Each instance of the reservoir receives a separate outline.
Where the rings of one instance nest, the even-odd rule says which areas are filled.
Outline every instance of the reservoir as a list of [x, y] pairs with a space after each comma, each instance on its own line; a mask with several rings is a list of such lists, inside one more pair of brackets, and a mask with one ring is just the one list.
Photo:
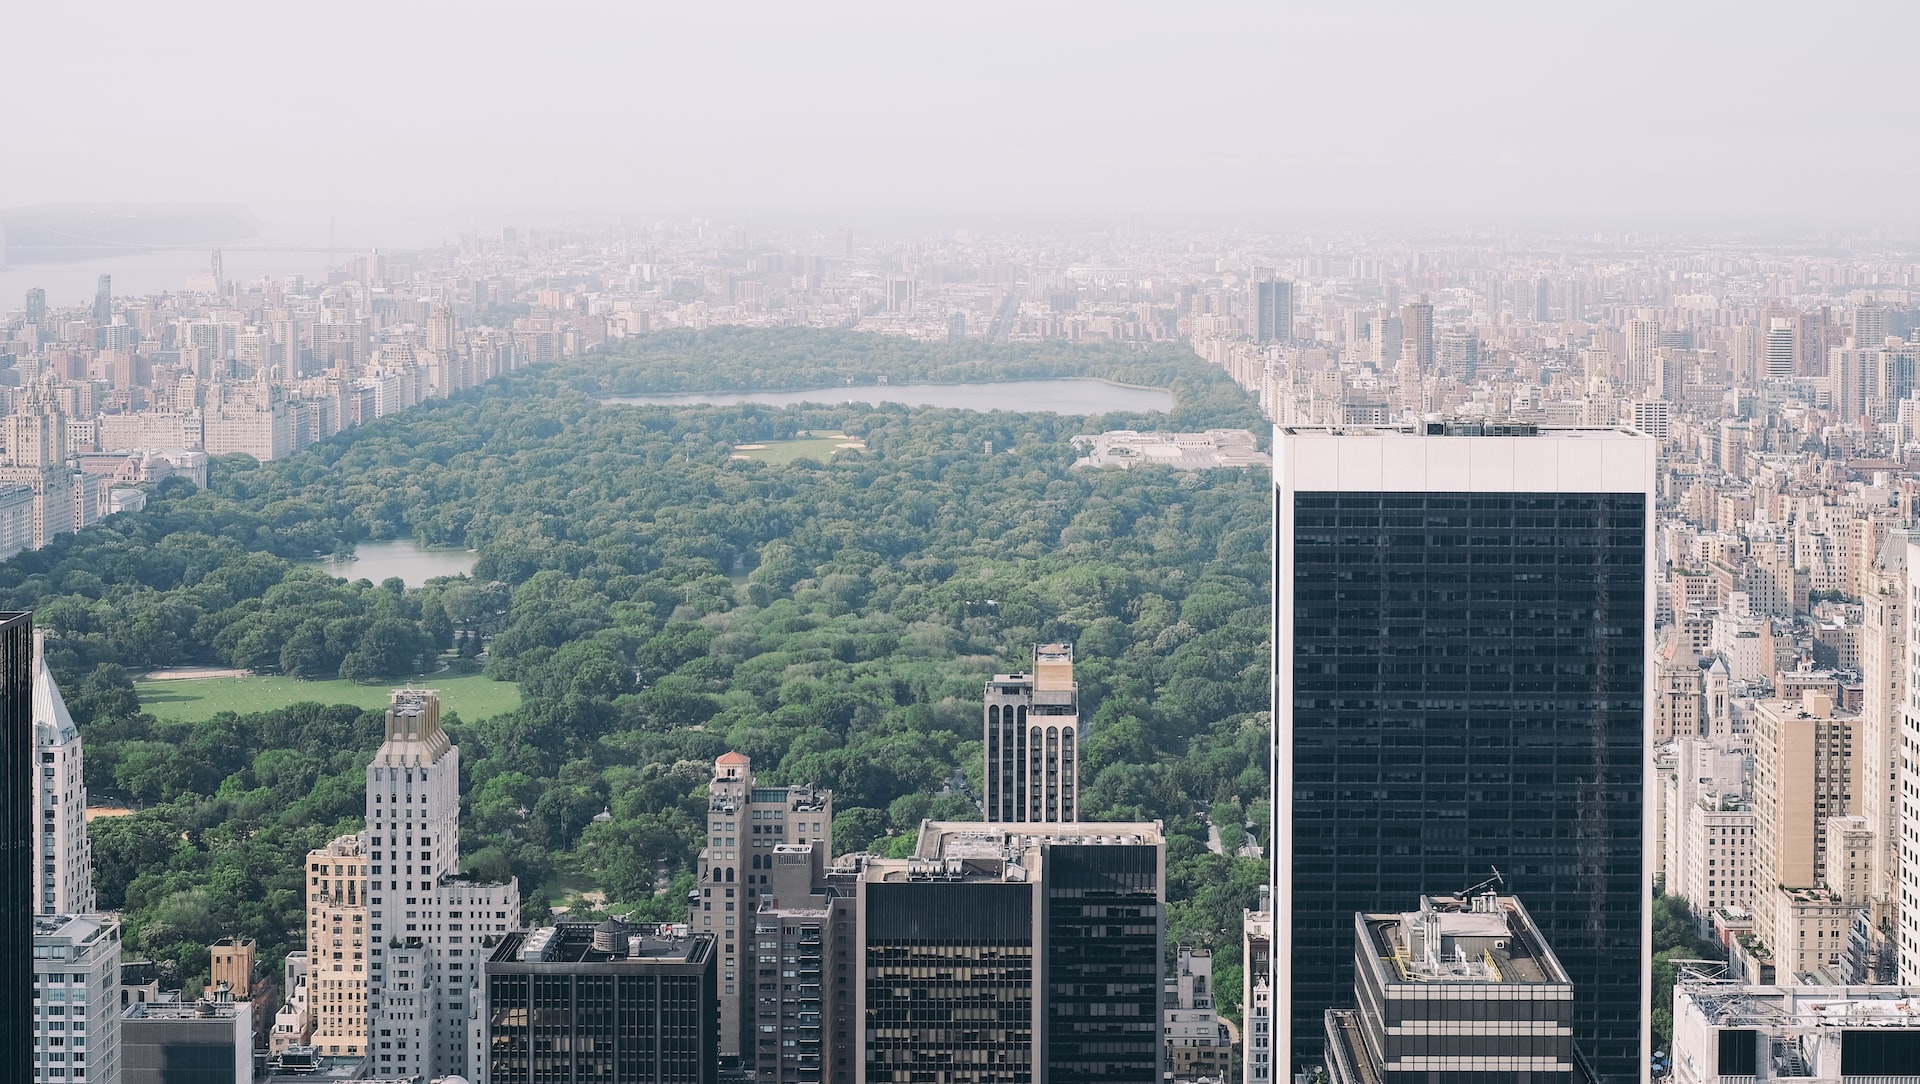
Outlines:
[[419, 587], [435, 577], [455, 576], [471, 572], [477, 560], [477, 553], [457, 547], [424, 547], [410, 539], [358, 543], [351, 559], [326, 558], [315, 563], [331, 575], [349, 580], [367, 579], [377, 584], [397, 575], [410, 588]]
[[991, 411], [1046, 412], [1074, 415], [1093, 415], [1122, 411], [1171, 411], [1174, 397], [1164, 389], [1127, 386], [1089, 378], [1066, 378], [965, 383], [857, 384], [801, 391], [733, 392], [615, 396], [601, 399], [602, 404], [654, 405], [668, 406], [757, 404], [779, 406], [802, 404], [897, 403], [909, 406]]

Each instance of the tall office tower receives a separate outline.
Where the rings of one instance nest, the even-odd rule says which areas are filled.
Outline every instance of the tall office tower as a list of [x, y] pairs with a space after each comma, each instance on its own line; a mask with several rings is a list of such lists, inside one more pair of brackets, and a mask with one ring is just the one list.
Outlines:
[[754, 912], [751, 978], [755, 1021], [755, 1079], [763, 1084], [853, 1084], [860, 1064], [860, 1034], [853, 1019], [856, 912], [855, 867], [826, 868], [827, 850], [821, 842], [779, 845], [773, 849], [770, 881], [762, 886], [758, 910]]
[[1575, 1064], [1573, 1025], [1574, 985], [1519, 899], [1489, 894], [1470, 899], [1419, 897], [1419, 911], [1354, 915], [1355, 1009], [1327, 1010], [1325, 1021], [1330, 1084], [1360, 1084], [1468, 1080], [1526, 1081], [1530, 1084], [1577, 1084], [1583, 1079]]
[[1242, 1084], [1274, 1084], [1274, 1004], [1273, 915], [1270, 888], [1262, 885], [1257, 907], [1243, 911], [1242, 994]]
[[25, 323], [33, 325], [39, 325], [44, 324], [47, 310], [45, 290], [41, 288], [31, 288], [26, 292], [25, 313]]
[[1827, 819], [1848, 814], [1853, 765], [1854, 715], [1835, 710], [1830, 696], [1810, 690], [1797, 700], [1763, 700], [1755, 704], [1752, 720], [1754, 746], [1752, 795], [1755, 812], [1756, 878], [1762, 885], [1755, 899], [1755, 933], [1770, 950], [1777, 975], [1788, 976], [1839, 964], [1845, 951], [1851, 909], [1825, 883]]
[[1548, 279], [1542, 277], [1536, 281], [1534, 289], [1534, 319], [1538, 322], [1548, 322], [1550, 317], [1551, 299], [1551, 285]]
[[112, 323], [112, 301], [111, 278], [110, 274], [101, 274], [98, 279], [92, 315], [95, 324], [104, 326]]
[[699, 856], [699, 897], [692, 902], [691, 927], [715, 937], [719, 957], [720, 1054], [727, 1059], [751, 1059], [757, 1047], [748, 1039], [753, 1027], [753, 917], [771, 884], [775, 849], [783, 844], [817, 843], [831, 855], [832, 792], [804, 786], [756, 786], [749, 757], [732, 751], [717, 758], [710, 787], [707, 840]]
[[1292, 1072], [1322, 1062], [1324, 1010], [1347, 1004], [1353, 985], [1351, 929], [1356, 912], [1382, 910], [1443, 885], [1477, 885], [1497, 866], [1510, 891], [1527, 899], [1575, 986], [1575, 1043], [1601, 1084], [1637, 1080], [1648, 1053], [1648, 828], [1643, 788], [1653, 584], [1649, 572], [1656, 449], [1650, 437], [1625, 429], [1537, 429], [1530, 425], [1431, 421], [1418, 426], [1276, 430], [1275, 825], [1275, 900], [1276, 1018]]
[[1256, 342], [1293, 342], [1296, 305], [1293, 281], [1276, 278], [1261, 278], [1254, 282], [1251, 289], [1252, 313], [1248, 328]]
[[358, 1056], [366, 1053], [369, 1014], [368, 851], [359, 833], [341, 836], [307, 855], [307, 997], [312, 1043], [325, 1056]]
[[459, 753], [440, 725], [440, 702], [431, 690], [395, 690], [386, 713], [385, 740], [367, 768], [366, 831], [370, 877], [366, 896], [370, 961], [368, 999], [370, 1068], [378, 1076], [434, 1078], [451, 1074], [471, 1078], [479, 1016], [480, 947], [487, 936], [518, 930], [520, 902], [517, 880], [498, 885], [458, 879]]
[[8, 993], [26, 1002], [21, 1019], [32, 1034], [18, 1051], [38, 1064], [34, 1071], [4, 1078], [9, 1083], [119, 1084], [122, 1078], [120, 976], [122, 931], [116, 918], [100, 915], [21, 915], [19, 919], [30, 924], [32, 951], [30, 982], [21, 991]]
[[37, 865], [41, 875], [37, 910], [43, 914], [86, 914], [95, 909], [90, 846], [84, 821], [87, 802], [81, 738], [45, 663], [42, 632], [34, 630], [33, 703], [36, 770], [33, 775], [33, 807], [39, 824]]
[[1372, 351], [1372, 360], [1376, 368], [1384, 368], [1394, 365], [1399, 361], [1404, 345], [1404, 338], [1401, 319], [1383, 312], [1374, 314], [1369, 323], [1369, 339]]
[[1627, 389], [1636, 396], [1645, 394], [1655, 377], [1655, 354], [1659, 347], [1659, 325], [1656, 321], [1641, 319], [1627, 320], [1624, 328], [1625, 350], [1625, 377]]
[[1799, 348], [1798, 321], [1796, 316], [1770, 316], [1767, 321], [1762, 347], [1763, 352], [1762, 369], [1765, 379], [1772, 381], [1792, 380], [1796, 373]]
[[1078, 707], [1077, 684], [1073, 678], [1072, 647], [1068, 644], [1036, 644], [1034, 673], [997, 674], [986, 684], [984, 738], [985, 820], [999, 822], [1071, 822], [1077, 820]]
[[1871, 350], [1883, 348], [1888, 335], [1889, 315], [1887, 308], [1878, 302], [1865, 302], [1854, 309], [1854, 341], [1857, 348]]
[[34, 923], [39, 893], [34, 838], [38, 830], [32, 775], [37, 771], [33, 712], [33, 632], [30, 612], [0, 613], [0, 925], [0, 1000], [0, 1082], [32, 1081], [35, 1011]]
[[482, 998], [485, 1008], [482, 1070], [476, 1079], [491, 1084], [646, 1081], [655, 1084], [713, 1084], [718, 1078], [715, 950], [712, 936], [678, 927], [629, 925], [610, 918], [598, 924], [567, 923], [506, 935], [484, 960]]
[[1426, 295], [1422, 295], [1420, 300], [1402, 306], [1401, 317], [1404, 344], [1402, 352], [1403, 358], [1411, 355], [1412, 362], [1422, 376], [1432, 375], [1435, 362], [1434, 307]]
[[863, 1081], [871, 1084], [939, 1079], [961, 1084], [1019, 1081], [1034, 1084], [1145, 1084], [1160, 1081], [1163, 1052], [1160, 1031], [1165, 844], [1159, 823], [1091, 823], [1032, 826], [924, 821], [914, 858], [868, 860], [858, 881], [859, 935], [855, 1016], [866, 1034]]
[[1900, 869], [1901, 863], [1899, 801], [1901, 710], [1906, 698], [1905, 634], [1908, 581], [1906, 561], [1909, 536], [1906, 530], [1892, 530], [1873, 564], [1863, 596], [1864, 612], [1859, 635], [1863, 692], [1855, 739], [1857, 775], [1852, 791], [1855, 805], [1874, 834], [1868, 897], [1872, 927], [1879, 935], [1890, 938], [1898, 928]]
[[[1898, 980], [1902, 985], [1920, 985], [1920, 907], [1911, 902], [1920, 899], [1920, 861], [1912, 860], [1913, 848], [1920, 847], [1920, 759], [1910, 751], [1920, 748], [1920, 709], [1911, 702], [1915, 691], [1920, 687], [1920, 625], [1920, 599], [1915, 599], [1910, 572], [1909, 585], [1903, 597], [1904, 648], [1899, 655], [1906, 669], [1906, 695], [1900, 703], [1898, 773], [1897, 839], [1894, 849], [1902, 854], [1895, 871]], [[1909, 533], [1904, 564], [1908, 570], [1920, 569], [1920, 539]]]

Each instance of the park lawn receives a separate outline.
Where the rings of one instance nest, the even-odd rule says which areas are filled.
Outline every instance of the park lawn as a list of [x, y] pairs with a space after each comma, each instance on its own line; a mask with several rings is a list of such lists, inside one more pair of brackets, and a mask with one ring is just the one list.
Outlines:
[[364, 685], [341, 679], [306, 681], [283, 676], [222, 677], [136, 682], [136, 689], [143, 708], [159, 719], [193, 721], [207, 719], [222, 711], [245, 713], [278, 709], [298, 702], [347, 703], [370, 709], [385, 708], [392, 690], [410, 685], [438, 690], [444, 712], [457, 713], [462, 721], [473, 722], [517, 708], [521, 701], [516, 683], [496, 681], [483, 675], [434, 674], [387, 684]]
[[814, 432], [808, 436], [786, 440], [767, 441], [763, 447], [737, 446], [732, 453], [737, 457], [746, 458], [776, 465], [784, 465], [803, 457], [812, 458], [823, 463], [828, 462], [837, 451], [859, 449], [841, 449], [839, 444], [860, 442], [841, 433]]

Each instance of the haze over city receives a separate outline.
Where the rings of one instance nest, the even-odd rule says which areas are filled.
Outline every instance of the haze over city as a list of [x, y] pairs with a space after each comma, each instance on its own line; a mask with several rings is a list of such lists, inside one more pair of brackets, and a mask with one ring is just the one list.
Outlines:
[[213, 201], [391, 215], [397, 207], [441, 214], [454, 224], [476, 208], [748, 215], [819, 226], [1080, 225], [1135, 213], [1160, 226], [1488, 223], [1555, 227], [1708, 230], [1886, 229], [1913, 225], [1914, 101], [1900, 48], [1920, 30], [1920, 12], [1906, 3], [1607, 4], [1006, 3], [781, 5], [337, 3], [323, 7], [114, 3], [23, 6], [8, 19], [15, 55], [0, 73], [0, 99], [11, 103], [0, 205], [77, 201]]
[[1920, 401], [1920, 98], [1911, 85], [1916, 4], [595, 3], [108, 3], [8, 11], [0, 163], [0, 1084], [1920, 1084]]

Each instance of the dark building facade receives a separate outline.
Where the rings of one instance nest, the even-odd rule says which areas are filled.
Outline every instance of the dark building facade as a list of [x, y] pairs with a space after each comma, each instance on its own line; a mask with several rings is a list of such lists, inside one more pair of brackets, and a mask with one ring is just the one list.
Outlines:
[[485, 964], [486, 1078], [495, 1084], [581, 1084], [631, 1080], [673, 1084], [715, 1084], [718, 1077], [718, 1000], [714, 943], [711, 935], [628, 926], [610, 921], [597, 925], [574, 923], [506, 935]]
[[769, 871], [761, 885], [757, 912], [752, 917], [749, 969], [742, 977], [751, 981], [753, 1078], [761, 1084], [853, 1084], [858, 1071], [859, 1046], [853, 1020], [854, 938], [857, 879], [854, 868], [825, 869], [825, 843], [776, 845], [763, 865]]
[[1276, 432], [1275, 904], [1276, 1016], [1294, 1070], [1323, 1063], [1324, 1012], [1353, 1005], [1353, 915], [1381, 911], [1435, 889], [1464, 890], [1501, 871], [1506, 890], [1523, 897], [1572, 981], [1575, 1048], [1602, 1084], [1638, 1080], [1645, 1059], [1647, 979], [1643, 777], [1646, 662], [1651, 615], [1648, 572], [1654, 451], [1651, 440], [1626, 430], [1541, 431], [1432, 422], [1418, 427], [1334, 431], [1285, 428]]
[[25, 1084], [33, 1079], [35, 970], [33, 964], [34, 922], [38, 893], [35, 867], [37, 850], [33, 807], [34, 729], [32, 714], [32, 625], [30, 612], [0, 613], [0, 852], [0, 950], [0, 1084]]
[[932, 822], [923, 825], [915, 858], [868, 861], [859, 882], [860, 961], [857, 1015], [865, 1029], [865, 1077], [869, 1083], [938, 1080], [953, 1084], [1157, 1083], [1161, 1074], [1162, 905], [1164, 897], [1164, 846], [1158, 824], [1090, 824], [1035, 826]]
[[1294, 282], [1275, 278], [1256, 280], [1252, 288], [1253, 311], [1248, 328], [1256, 342], [1291, 342], [1294, 338]]

